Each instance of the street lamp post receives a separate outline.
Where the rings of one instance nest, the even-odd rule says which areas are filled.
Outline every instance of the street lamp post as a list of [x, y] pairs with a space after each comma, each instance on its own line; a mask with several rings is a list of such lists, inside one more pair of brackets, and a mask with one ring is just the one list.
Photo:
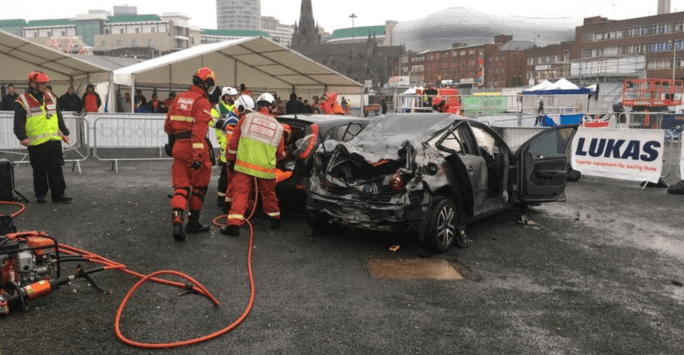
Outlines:
[[355, 72], [355, 58], [354, 44], [355, 40], [354, 23], [355, 18], [357, 18], [357, 16], [353, 13], [349, 16], [352, 20], [352, 67], [352, 76], [354, 76]]
[[672, 45], [673, 53], [672, 72], [672, 81], [673, 79], [672, 85], [674, 85], [675, 76], [676, 60], [676, 41], [673, 40], [671, 41]]

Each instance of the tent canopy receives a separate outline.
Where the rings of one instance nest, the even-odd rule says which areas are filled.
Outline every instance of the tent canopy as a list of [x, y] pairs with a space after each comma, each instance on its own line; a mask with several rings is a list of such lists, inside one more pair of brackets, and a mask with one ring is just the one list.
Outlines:
[[545, 89], [548, 90], [576, 90], [580, 88], [576, 85], [570, 82], [564, 78], [561, 78], [550, 87]]
[[321, 92], [326, 89], [343, 93], [361, 93], [362, 85], [300, 54], [263, 37], [247, 38], [200, 45], [123, 68], [114, 71], [114, 83], [125, 86], [186, 87], [191, 84], [191, 76], [199, 67], [208, 66], [216, 73], [218, 85], [239, 87], [242, 82], [251, 90], [261, 89], [265, 91], [316, 90]]
[[47, 74], [53, 82], [53, 87], [57, 84], [67, 85], [75, 81], [81, 80], [91, 82], [108, 81], [111, 72], [106, 68], [75, 58], [63, 53], [0, 30], [0, 83], [26, 83], [28, 75], [31, 71], [38, 70]]
[[532, 91], [546, 90], [549, 87], [553, 85], [552, 83], [547, 80], [544, 80], [544, 81], [529, 89], [527, 90]]
[[591, 89], [583, 87], [581, 88], [573, 84], [564, 78], [562, 78], [556, 82], [552, 84], [545, 80], [545, 81], [533, 87], [528, 90], [523, 90], [523, 95], [557, 95], [580, 94], [589, 94]]

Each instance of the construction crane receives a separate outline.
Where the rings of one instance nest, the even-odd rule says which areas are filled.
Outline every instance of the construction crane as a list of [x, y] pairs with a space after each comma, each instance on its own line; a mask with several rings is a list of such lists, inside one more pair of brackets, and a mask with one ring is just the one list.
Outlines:
[[92, 47], [86, 45], [80, 37], [76, 36], [71, 37], [53, 37], [44, 44], [47, 47], [55, 49], [55, 50], [69, 54], [71, 54], [73, 49], [74, 51], [79, 48], [77, 54], [93, 55]]

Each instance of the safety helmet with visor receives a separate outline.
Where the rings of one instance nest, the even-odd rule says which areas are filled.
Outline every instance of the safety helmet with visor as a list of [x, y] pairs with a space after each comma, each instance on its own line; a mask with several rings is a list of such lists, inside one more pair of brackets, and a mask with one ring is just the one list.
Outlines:
[[240, 95], [236, 101], [235, 102], [235, 109], [238, 113], [242, 115], [255, 110], [255, 104], [253, 98], [248, 95]]
[[213, 87], [217, 84], [217, 79], [215, 74], [209, 67], [203, 67], [197, 70], [193, 76], [193, 84], [201, 87], [207, 92], [211, 92]]
[[257, 102], [256, 101], [257, 106], [271, 106], [275, 103], [275, 99], [272, 94], [268, 93], [264, 93], [258, 97]]

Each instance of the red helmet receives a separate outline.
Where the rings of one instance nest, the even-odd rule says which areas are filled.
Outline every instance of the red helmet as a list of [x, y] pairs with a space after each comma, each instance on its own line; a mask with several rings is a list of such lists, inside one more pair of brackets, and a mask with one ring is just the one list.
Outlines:
[[197, 71], [193, 76], [200, 80], [199, 81], [206, 83], [208, 87], [215, 86], [217, 81], [215, 73], [209, 68], [207, 67], [203, 67], [198, 70]]
[[28, 81], [30, 82], [43, 83], [47, 83], [51, 81], [49, 77], [45, 74], [43, 72], [37, 71], [32, 71], [28, 76]]

